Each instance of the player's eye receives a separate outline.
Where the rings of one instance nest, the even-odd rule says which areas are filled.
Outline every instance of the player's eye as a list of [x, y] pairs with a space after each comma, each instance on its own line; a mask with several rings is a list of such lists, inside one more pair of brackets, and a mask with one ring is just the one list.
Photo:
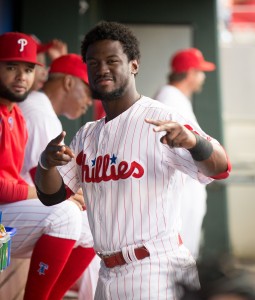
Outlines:
[[92, 61], [87, 61], [87, 65], [92, 66], [96, 66], [97, 65], [96, 61], [94, 61], [90, 60]]
[[16, 69], [15, 66], [8, 65], [6, 68], [8, 71], [12, 71]]
[[27, 70], [26, 68], [26, 73], [32, 73], [34, 70], [34, 68], [28, 68]]
[[118, 63], [118, 60], [114, 59], [110, 59], [112, 60], [108, 60], [108, 63], [111, 64]]

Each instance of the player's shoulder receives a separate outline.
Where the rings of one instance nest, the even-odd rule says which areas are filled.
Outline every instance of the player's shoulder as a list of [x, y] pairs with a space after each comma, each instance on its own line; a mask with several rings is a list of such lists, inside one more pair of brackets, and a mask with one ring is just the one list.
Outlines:
[[44, 99], [46, 96], [43, 92], [39, 91], [33, 91], [29, 92], [29, 93], [24, 101], [19, 103], [20, 108], [21, 107], [24, 107], [28, 105], [33, 105], [38, 104], [39, 101], [43, 101], [40, 99]]
[[177, 122], [181, 124], [187, 124], [191, 121], [185, 117], [185, 116], [181, 114], [177, 108], [171, 105], [167, 105], [157, 100], [147, 97], [143, 96], [139, 104], [140, 105], [144, 107], [144, 110], [147, 118], [157, 119], [171, 120]]
[[105, 122], [105, 117], [103, 118], [95, 121], [91, 121], [87, 122], [82, 126], [81, 126], [76, 135], [81, 136], [87, 135], [96, 130], [97, 130], [103, 126], [104, 126]]
[[26, 120], [27, 119], [35, 119], [40, 118], [40, 120], [46, 116], [48, 117], [49, 115], [54, 116], [56, 115], [54, 111], [51, 103], [49, 99], [46, 94], [40, 91], [33, 91], [29, 93], [27, 97], [23, 102], [19, 103], [19, 106]]
[[174, 111], [166, 105], [160, 102], [159, 101], [146, 96], [142, 96], [142, 97], [139, 102], [139, 105], [143, 106], [143, 107], [152, 110], [150, 109], [160, 110], [171, 113]]

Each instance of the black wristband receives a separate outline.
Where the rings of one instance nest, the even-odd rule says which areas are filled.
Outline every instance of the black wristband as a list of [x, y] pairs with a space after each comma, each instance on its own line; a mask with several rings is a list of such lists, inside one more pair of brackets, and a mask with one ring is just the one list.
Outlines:
[[196, 144], [193, 148], [189, 149], [188, 150], [195, 161], [202, 161], [208, 159], [211, 155], [213, 151], [213, 147], [211, 143], [205, 139], [194, 133], [194, 134], [196, 138]]
[[41, 191], [38, 187], [39, 186], [35, 185], [38, 197], [41, 202], [46, 206], [52, 206], [60, 203], [66, 200], [66, 191], [65, 186], [63, 181], [62, 179], [62, 184], [60, 188], [56, 193], [52, 194], [46, 194]]

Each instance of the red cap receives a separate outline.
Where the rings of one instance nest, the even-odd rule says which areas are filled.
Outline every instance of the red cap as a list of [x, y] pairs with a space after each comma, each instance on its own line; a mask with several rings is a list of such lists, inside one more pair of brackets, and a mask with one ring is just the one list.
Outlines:
[[88, 80], [87, 67], [87, 66], [83, 61], [81, 56], [76, 54], [69, 54], [61, 56], [53, 61], [50, 67], [49, 73], [62, 73], [72, 75], [77, 77], [81, 79], [86, 83], [89, 84]]
[[23, 33], [15, 32], [8, 32], [1, 35], [0, 36], [0, 61], [15, 61], [33, 63], [33, 64], [42, 65], [41, 63], [37, 62], [37, 57], [36, 59], [37, 51], [37, 45], [33, 38], [30, 37], [30, 36]]
[[176, 53], [172, 58], [171, 63], [171, 67], [173, 72], [177, 73], [186, 72], [191, 69], [196, 69], [202, 71], [211, 71], [215, 70], [216, 67], [214, 63], [206, 61], [205, 60], [201, 51], [195, 48], [189, 48], [176, 52]]
[[53, 44], [51, 40], [49, 43], [47, 43], [43, 44], [37, 36], [33, 34], [29, 35], [33, 38], [37, 45], [37, 54], [42, 53], [48, 52], [47, 51], [50, 47], [51, 49], [52, 44]]
[[48, 51], [48, 49], [49, 49], [51, 48], [53, 44], [52, 41], [51, 42], [43, 44], [41, 43], [37, 44], [37, 53], [44, 53]]

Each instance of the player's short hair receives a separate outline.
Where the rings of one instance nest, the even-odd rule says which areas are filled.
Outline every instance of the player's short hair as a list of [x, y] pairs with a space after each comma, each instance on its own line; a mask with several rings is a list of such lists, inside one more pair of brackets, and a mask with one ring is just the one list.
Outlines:
[[94, 43], [101, 40], [110, 40], [119, 41], [122, 45], [124, 53], [128, 56], [128, 61], [135, 60], [140, 60], [140, 56], [139, 41], [131, 30], [131, 29], [124, 25], [116, 22], [101, 21], [92, 29], [86, 34], [82, 42], [81, 48], [81, 52], [84, 62], [86, 62], [86, 53], [89, 46]]
[[168, 81], [170, 84], [182, 81], [183, 80], [187, 77], [187, 72], [178, 73], [172, 72], [174, 73], [170, 73], [168, 76]]

